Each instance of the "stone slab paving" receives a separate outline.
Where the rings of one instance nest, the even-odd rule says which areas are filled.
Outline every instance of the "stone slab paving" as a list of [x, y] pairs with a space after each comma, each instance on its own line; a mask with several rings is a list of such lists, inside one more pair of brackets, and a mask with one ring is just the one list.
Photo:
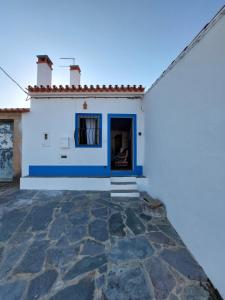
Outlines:
[[203, 270], [194, 259], [168, 220], [164, 207], [153, 208], [141, 198], [111, 198], [108, 192], [42, 191], [21, 191], [15, 187], [0, 191], [0, 299], [6, 300], [31, 299], [71, 300], [129, 300], [166, 299], [171, 300], [182, 299], [195, 300], [218, 299]]

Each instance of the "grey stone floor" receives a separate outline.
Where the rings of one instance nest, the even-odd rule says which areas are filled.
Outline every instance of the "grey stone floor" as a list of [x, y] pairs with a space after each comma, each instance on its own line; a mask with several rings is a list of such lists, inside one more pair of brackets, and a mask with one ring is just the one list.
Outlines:
[[207, 281], [207, 277], [203, 270], [193, 258], [166, 217], [166, 213], [164, 208], [151, 209], [148, 203], [142, 199], [111, 199], [108, 192], [34, 191], [19, 191], [14, 185], [12, 189], [0, 189], [0, 299], [9, 300], [16, 299], [52, 299], [81, 300], [86, 299], [107, 300], [184, 299], [195, 300], [215, 299]]

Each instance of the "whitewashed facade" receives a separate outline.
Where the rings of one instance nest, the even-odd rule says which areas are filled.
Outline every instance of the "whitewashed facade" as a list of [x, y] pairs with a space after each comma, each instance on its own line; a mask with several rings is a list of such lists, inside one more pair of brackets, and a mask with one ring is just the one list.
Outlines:
[[[125, 172], [119, 176], [140, 176], [139, 189], [148, 191], [152, 196], [160, 198], [166, 205], [169, 217], [178, 232], [220, 292], [225, 298], [225, 262], [224, 258], [225, 240], [225, 219], [224, 215], [225, 205], [225, 141], [224, 136], [225, 116], [225, 9], [224, 7], [185, 49], [146, 93], [142, 91], [121, 92], [92, 92], [70, 93], [61, 91], [51, 92], [31, 90], [31, 111], [23, 116], [23, 165], [21, 183], [21, 188], [77, 189], [110, 190], [109, 177], [113, 175], [109, 166], [109, 115], [125, 115], [135, 116], [136, 128], [132, 138], [136, 148], [135, 158], [130, 172]], [[74, 136], [76, 113], [96, 113], [102, 115], [102, 147], [90, 148], [82, 148], [76, 147]], [[80, 79], [78, 73], [72, 75], [77, 86]], [[73, 168], [74, 172], [66, 174], [67, 167]], [[49, 138], [47, 142], [42, 140], [46, 133]], [[64, 171], [57, 173], [60, 168]]]
[[[29, 89], [31, 98], [30, 113], [23, 116], [22, 124], [23, 130], [23, 155], [21, 188], [74, 189], [108, 190], [110, 186], [109, 177], [114, 176], [143, 176], [144, 145], [144, 119], [143, 104], [144, 88], [140, 86], [122, 86], [94, 87], [80, 86], [80, 66], [70, 66], [70, 86], [62, 87], [50, 86], [52, 63], [48, 56], [40, 55], [38, 59], [38, 71], [37, 82], [43, 83]], [[112, 159], [120, 150], [128, 149], [126, 153], [129, 154], [129, 162], [125, 160], [124, 164], [117, 168], [112, 168]], [[80, 131], [81, 122], [79, 118], [84, 118], [86, 122], [84, 131]], [[78, 139], [85, 131], [86, 141], [79, 144]], [[55, 176], [62, 184], [53, 184]], [[72, 177], [66, 185], [64, 177]], [[91, 123], [96, 128], [89, 128]], [[101, 177], [101, 180], [96, 180], [95, 177]], [[97, 133], [98, 140], [94, 141]], [[89, 178], [84, 181], [81, 177]], [[114, 129], [111, 121], [114, 120]], [[129, 126], [127, 120], [131, 120]], [[116, 153], [115, 147], [119, 148]], [[39, 76], [44, 76], [40, 80]]]
[[[45, 171], [37, 173], [38, 177], [45, 177], [49, 175], [46, 170], [54, 166], [59, 168], [73, 167], [74, 171], [71, 173], [69, 169], [62, 174], [63, 177], [68, 176], [105, 177], [109, 177], [111, 174], [109, 170], [108, 159], [108, 118], [109, 114], [116, 114], [118, 117], [126, 115], [136, 115], [136, 137], [137, 153], [135, 165], [139, 168], [129, 175], [142, 175], [142, 170], [144, 155], [144, 117], [142, 109], [142, 96], [121, 95], [118, 97], [113, 97], [107, 98], [107, 94], [102, 98], [98, 98], [94, 95], [82, 98], [82, 95], [75, 98], [68, 98], [60, 97], [52, 99], [45, 98], [39, 99], [32, 99], [31, 104], [30, 113], [23, 116], [23, 160], [22, 175], [23, 177], [36, 175], [31, 170], [33, 165], [33, 170], [39, 166], [45, 167]], [[102, 115], [102, 147], [90, 148], [76, 147], [74, 137], [76, 113], [96, 113]], [[90, 188], [84, 181], [84, 185], [73, 186], [73, 188], [86, 189]], [[107, 189], [100, 180], [99, 183], [94, 189]], [[49, 142], [45, 146], [43, 137], [46, 132], [49, 137]], [[62, 139], [68, 139], [68, 146], [61, 145]], [[58, 173], [50, 173], [50, 177], [58, 177]], [[22, 182], [31, 182], [30, 178], [23, 178]], [[83, 106], [85, 101], [88, 108], [84, 111]], [[126, 176], [130, 174], [125, 171]]]
[[225, 124], [225, 9], [223, 9], [195, 39], [189, 46], [175, 61], [157, 82], [149, 89], [144, 98], [145, 124], [145, 156], [144, 173], [148, 179], [148, 192], [153, 196], [160, 198], [166, 205], [169, 218], [186, 244], [205, 270], [209, 277], [225, 298], [225, 230], [225, 141], [224, 136]]

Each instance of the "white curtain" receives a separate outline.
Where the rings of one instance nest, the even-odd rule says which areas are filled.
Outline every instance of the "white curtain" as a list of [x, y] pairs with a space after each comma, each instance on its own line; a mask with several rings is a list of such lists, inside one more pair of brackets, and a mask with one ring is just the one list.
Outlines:
[[86, 129], [87, 141], [87, 145], [92, 145], [96, 143], [96, 119], [92, 118], [86, 118]]

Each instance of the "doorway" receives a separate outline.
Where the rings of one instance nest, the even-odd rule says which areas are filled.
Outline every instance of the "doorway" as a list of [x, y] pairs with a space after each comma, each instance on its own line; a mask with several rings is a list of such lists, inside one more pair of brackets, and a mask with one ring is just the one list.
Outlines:
[[0, 181], [11, 181], [13, 178], [13, 121], [0, 121]]
[[110, 158], [110, 167], [111, 171], [132, 171], [134, 162], [133, 151], [133, 147], [134, 143], [133, 138], [133, 117], [123, 117], [117, 116], [119, 117], [111, 117], [110, 120]]

